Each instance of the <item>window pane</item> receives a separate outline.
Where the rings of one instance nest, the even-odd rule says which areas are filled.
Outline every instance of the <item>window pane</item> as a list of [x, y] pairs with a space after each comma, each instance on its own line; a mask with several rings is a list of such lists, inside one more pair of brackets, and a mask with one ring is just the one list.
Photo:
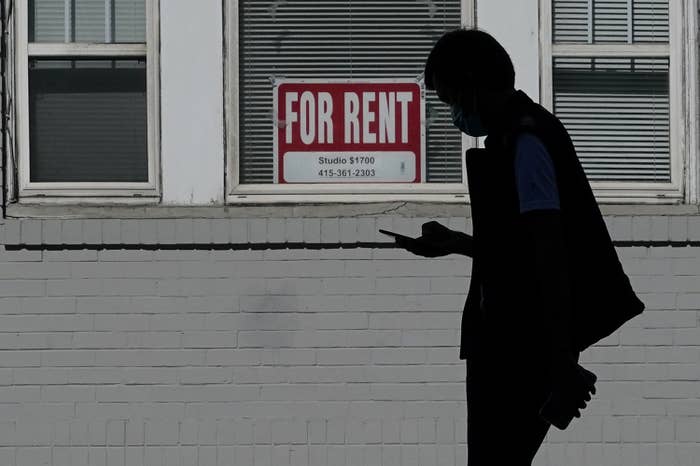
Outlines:
[[667, 43], [669, 39], [669, 0], [553, 0], [553, 39], [555, 43], [633, 43], [656, 42]]
[[107, 22], [105, 7], [105, 0], [74, 0], [73, 3], [75, 7], [72, 17], [74, 24], [74, 42], [108, 42], [107, 29], [110, 25]]
[[64, 42], [66, 38], [65, 9], [65, 0], [29, 0], [29, 42]]
[[[434, 43], [445, 30], [460, 27], [460, 0], [434, 0], [422, 2], [399, 0], [360, 1], [356, 0], [298, 0], [286, 2], [273, 2], [269, 0], [240, 0], [240, 173], [242, 183], [273, 183], [272, 110], [272, 89], [271, 76], [291, 78], [413, 78], [422, 73], [425, 61]], [[451, 123], [448, 107], [428, 92], [426, 103], [427, 135], [427, 181], [432, 182], [461, 182], [461, 134]]]
[[34, 42], [81, 42], [104, 43], [146, 43], [146, 23], [145, 0], [29, 0], [29, 41]]
[[568, 130], [576, 147], [579, 157], [589, 179], [599, 181], [623, 181], [670, 182], [669, 58], [564, 58], [556, 57], [554, 61], [554, 111]]
[[114, 41], [120, 43], [146, 43], [146, 19], [145, 0], [117, 0], [114, 4], [114, 12], [112, 16], [114, 19]]
[[36, 182], [148, 182], [146, 83], [146, 64], [144, 59], [112, 60], [60, 60], [36, 59], [30, 61], [29, 79], [30, 141], [30, 181]]

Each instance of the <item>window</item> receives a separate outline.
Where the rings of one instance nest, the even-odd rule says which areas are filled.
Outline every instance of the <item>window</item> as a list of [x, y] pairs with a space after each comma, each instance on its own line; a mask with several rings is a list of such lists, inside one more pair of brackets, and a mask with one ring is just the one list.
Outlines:
[[273, 143], [273, 99], [274, 79], [334, 80], [351, 79], [388, 80], [399, 78], [416, 78], [422, 73], [425, 60], [435, 41], [447, 30], [472, 23], [473, 2], [469, 0], [439, 0], [407, 2], [403, 0], [362, 1], [356, 0], [317, 0], [295, 1], [240, 0], [227, 2], [228, 44], [227, 77], [228, 89], [227, 120], [228, 148], [227, 197], [230, 201], [280, 199], [280, 195], [287, 199], [334, 200], [391, 199], [426, 199], [430, 196], [447, 200], [464, 200], [466, 180], [462, 161], [464, 150], [472, 142], [458, 132], [451, 123], [449, 108], [435, 97], [434, 92], [425, 92], [425, 142], [426, 176], [422, 183], [303, 183], [287, 184], [275, 183], [275, 161]]
[[542, 103], [557, 115], [569, 131], [584, 169], [598, 197], [615, 201], [683, 199], [683, 164], [688, 161], [684, 115], [687, 115], [682, 97], [688, 90], [682, 77], [684, 68], [683, 39], [685, 29], [681, 2], [665, 0], [541, 0], [543, 33]]
[[158, 2], [142, 0], [31, 0], [17, 3], [17, 111], [19, 118], [19, 201], [41, 198], [90, 197], [110, 198], [157, 196], [157, 98], [156, 23]]

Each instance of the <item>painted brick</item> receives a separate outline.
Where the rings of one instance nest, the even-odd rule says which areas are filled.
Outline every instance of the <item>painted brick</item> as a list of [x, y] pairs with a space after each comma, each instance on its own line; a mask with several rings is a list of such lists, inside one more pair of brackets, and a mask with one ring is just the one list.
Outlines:
[[37, 219], [21, 219], [20, 222], [20, 242], [24, 244], [41, 244], [42, 238], [42, 221]]
[[349, 244], [358, 242], [358, 224], [357, 219], [353, 218], [342, 218], [339, 220], [340, 242]]
[[42, 242], [49, 244], [56, 244], [60, 243], [61, 239], [61, 220], [51, 219], [42, 220]]
[[611, 232], [611, 236], [614, 241], [627, 241], [632, 240], [633, 234], [633, 226], [632, 217], [622, 216], [615, 216], [612, 221], [613, 223], [613, 227]]
[[309, 243], [321, 243], [321, 218], [303, 218], [303, 232], [304, 242]]
[[700, 240], [700, 216], [693, 216], [691, 217], [687, 217], [688, 225], [688, 239], [692, 241], [696, 241]]
[[[267, 458], [295, 464], [331, 464], [327, 457], [344, 462], [399, 464], [454, 464], [465, 456], [464, 362], [457, 359], [460, 315], [468, 285], [470, 265], [467, 258], [422, 259], [400, 250], [349, 249], [345, 250], [194, 251], [1, 251], [3, 261], [14, 260], [0, 272], [0, 325], [6, 332], [0, 377], [0, 418], [27, 421], [31, 415], [99, 420], [86, 424], [82, 440], [78, 424], [49, 440], [24, 427], [20, 439], [26, 447], [55, 447], [54, 462], [60, 464], [58, 449], [82, 444], [152, 445], [149, 459], [187, 462], [188, 457], [206, 464], [216, 459], [216, 444], [220, 461], [251, 463], [265, 464], [264, 446], [270, 447]], [[685, 458], [698, 443], [695, 423], [683, 420], [699, 418], [700, 340], [698, 314], [700, 310], [698, 248], [651, 248], [620, 248], [622, 261], [647, 309], [609, 337], [582, 353], [581, 363], [599, 376], [598, 393], [567, 433], [552, 429], [537, 457], [554, 464], [655, 464], [656, 458]], [[343, 242], [386, 240], [375, 233], [378, 225], [412, 232], [430, 217], [258, 218], [265, 240], [321, 242], [336, 236]], [[248, 218], [236, 219], [191, 219], [193, 242], [247, 242]], [[174, 242], [176, 219], [137, 219], [137, 241], [155, 243], [163, 232]], [[649, 239], [660, 239], [666, 232], [673, 240], [676, 216], [649, 216]], [[110, 220], [81, 220], [87, 243], [111, 234], [97, 227]], [[0, 456], [6, 439], [17, 438], [13, 425], [0, 423]], [[117, 220], [119, 241], [131, 242], [125, 220]], [[635, 228], [635, 236], [646, 231], [646, 222], [627, 217]], [[52, 235], [50, 221], [42, 220], [43, 231], [34, 240]], [[454, 228], [471, 229], [470, 219]]]
[[669, 216], [669, 235], [671, 241], [686, 241], [688, 238], [688, 218], [685, 216]]
[[47, 287], [46, 283], [42, 280], [0, 280], [0, 297], [30, 297], [45, 296]]
[[304, 242], [303, 224], [303, 220], [299, 218], [287, 218], [283, 221], [285, 222], [284, 226], [285, 236], [284, 241], [291, 243], [300, 243]]
[[19, 244], [21, 239], [20, 230], [20, 220], [10, 219], [5, 219], [3, 231], [4, 244], [12, 245]]
[[[155, 220], [156, 225], [157, 243], [168, 244], [172, 244], [176, 242], [175, 221], [172, 219], [157, 219]], [[148, 228], [143, 227], [143, 234], [150, 240], [152, 233]]]
[[202, 218], [194, 218], [193, 221], [193, 237], [195, 243], [203, 243], [208, 244], [213, 242], [213, 232], [212, 219]]
[[392, 293], [426, 293], [429, 291], [430, 281], [424, 278], [403, 277], [399, 278], [378, 278], [376, 281], [376, 287], [377, 293]]
[[263, 243], [267, 241], [267, 219], [254, 218], [248, 220], [248, 242], [253, 243]]
[[322, 218], [320, 222], [321, 234], [320, 239], [322, 243], [336, 243], [340, 242], [340, 223], [338, 218]]
[[175, 242], [187, 244], [194, 243], [194, 224], [193, 226], [194, 219], [186, 218], [178, 218], [174, 219], [175, 233]]
[[[694, 310], [696, 309], [700, 309], [700, 293], [689, 292], [677, 295], [677, 303], [678, 309], [690, 309]], [[690, 322], [691, 320], [691, 314], [687, 314], [689, 320], [687, 321]]]
[[230, 228], [230, 232], [231, 242], [235, 244], [244, 244], [249, 242], [249, 227], [247, 219], [233, 218], [235, 219], [231, 219]]
[[145, 440], [148, 445], [173, 445], [177, 444], [179, 435], [177, 423], [157, 420], [147, 420], [145, 424]]
[[652, 225], [651, 218], [647, 216], [636, 216], [632, 218], [632, 240], [641, 241], [649, 241], [651, 238], [652, 229]]
[[121, 241], [126, 244], [139, 244], [139, 220], [133, 219], [125, 219], [120, 221], [121, 231]]
[[271, 218], [267, 220], [267, 242], [274, 243], [283, 243], [285, 240], [285, 219], [281, 218]]
[[103, 219], [102, 222], [102, 241], [106, 244], [118, 244], [122, 242], [121, 235], [121, 220], [115, 219]]
[[676, 434], [676, 440], [683, 442], [696, 442], [700, 435], [700, 417], [684, 417], [676, 420], [675, 430]]
[[230, 220], [228, 219], [214, 218], [216, 219], [211, 219], [211, 237], [213, 243], [218, 244], [226, 243], [230, 242]]
[[380, 234], [377, 230], [376, 226], [375, 219], [371, 217], [357, 217], [357, 234], [356, 241], [365, 243], [377, 241], [377, 235], [385, 236]]
[[668, 310], [652, 310], [654, 309], [645, 310], [638, 318], [644, 328], [673, 328], [696, 327], [698, 322], [697, 312], [695, 309], [689, 310], [685, 307], [687, 303], [692, 307], [698, 305], [692, 301], [688, 303], [680, 301], [678, 305], [679, 309], [677, 310], [672, 309]]
[[461, 232], [467, 232], [467, 222], [465, 217], [450, 217], [448, 222], [447, 227], [453, 230]]
[[84, 219], [83, 222], [83, 240], [85, 244], [102, 244], [102, 221], [99, 219]]

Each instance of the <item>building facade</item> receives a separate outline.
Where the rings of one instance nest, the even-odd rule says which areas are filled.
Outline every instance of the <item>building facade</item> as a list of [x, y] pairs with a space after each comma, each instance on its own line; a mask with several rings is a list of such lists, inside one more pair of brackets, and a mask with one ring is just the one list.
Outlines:
[[274, 95], [280, 80], [317, 82], [419, 80], [428, 51], [445, 29], [475, 25], [493, 34], [511, 54], [516, 70], [516, 87], [555, 113], [569, 129], [625, 269], [647, 310], [581, 355], [581, 363], [598, 376], [597, 392], [583, 413], [565, 432], [551, 429], [533, 464], [556, 466], [644, 465], [687, 466], [700, 464], [700, 148], [698, 144], [698, 1], [682, 0], [4, 0], [6, 40], [3, 159], [3, 217], [0, 224], [0, 465], [27, 465], [456, 466], [466, 464], [465, 363], [459, 357], [460, 319], [470, 279], [471, 260], [458, 255], [426, 260], [394, 247], [380, 228], [418, 236], [422, 224], [432, 219], [469, 234], [471, 221], [463, 152], [483, 142], [463, 136], [451, 125], [448, 108], [429, 91], [422, 96], [420, 165], [424, 175], [418, 181], [385, 183], [365, 178], [341, 183], [320, 171], [314, 182], [282, 182], [274, 128], [284, 128]]

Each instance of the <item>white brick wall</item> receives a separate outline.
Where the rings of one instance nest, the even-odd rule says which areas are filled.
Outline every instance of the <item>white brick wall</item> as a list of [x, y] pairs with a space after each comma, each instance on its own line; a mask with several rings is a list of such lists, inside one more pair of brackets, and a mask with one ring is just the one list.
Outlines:
[[[461, 312], [469, 281], [470, 260], [459, 256], [423, 260], [403, 251], [383, 248], [168, 250], [137, 247], [159, 243], [251, 243], [343, 243], [388, 241], [375, 232], [379, 226], [411, 233], [427, 218], [364, 217], [360, 218], [6, 220], [0, 231], [4, 247], [0, 247], [0, 465], [157, 465], [346, 466], [466, 465], [465, 365], [458, 357]], [[648, 309], [617, 332], [582, 354], [581, 362], [599, 376], [598, 391], [582, 417], [563, 433], [552, 427], [534, 465], [581, 466], [622, 465], [691, 466], [700, 463], [700, 247], [619, 247], [618, 251], [633, 284]], [[606, 218], [616, 241], [698, 241], [700, 234], [695, 217], [654, 216], [644, 219], [616, 216]], [[135, 249], [11, 250], [14, 244], [126, 244]], [[455, 228], [471, 229], [469, 222], [456, 217], [436, 219]]]

